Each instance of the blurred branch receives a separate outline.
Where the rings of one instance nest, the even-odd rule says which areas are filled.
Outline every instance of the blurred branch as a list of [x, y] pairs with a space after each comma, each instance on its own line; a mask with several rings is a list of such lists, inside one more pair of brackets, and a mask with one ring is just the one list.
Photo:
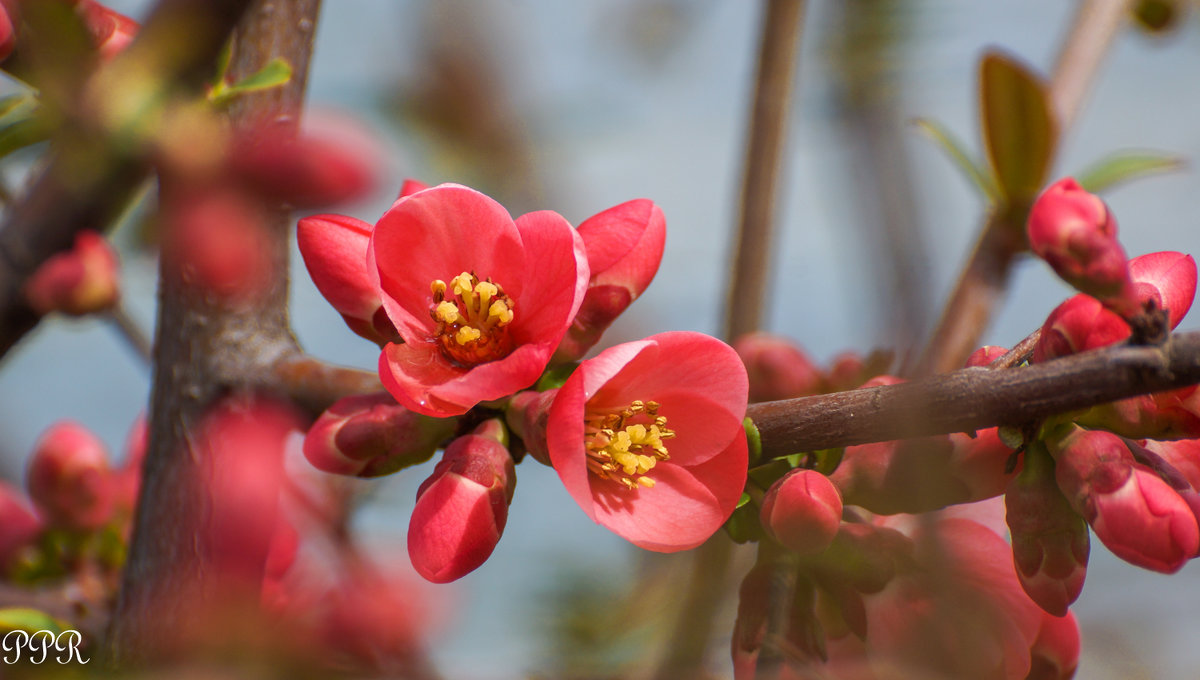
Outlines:
[[[200, 483], [206, 461], [192, 447], [189, 433], [215, 400], [226, 395], [271, 391], [278, 385], [273, 367], [280, 358], [299, 352], [289, 327], [287, 313], [289, 212], [283, 206], [265, 207], [264, 249], [269, 259], [271, 278], [268, 289], [248, 302], [226, 305], [164, 258], [161, 274], [154, 382], [151, 396], [150, 435], [134, 532], [108, 646], [111, 664], [120, 667], [141, 665], [176, 646], [190, 626], [187, 600], [178, 593], [211, 594], [221, 579], [202, 552], [196, 533], [214, 502]], [[298, 127], [320, 2], [316, 0], [254, 0], [236, 31], [230, 73], [235, 81], [259, 70], [274, 57], [284, 57], [293, 68], [293, 78], [284, 86], [238, 97], [230, 109], [235, 128], [270, 122]]]
[[336, 366], [305, 355], [288, 355], [274, 365], [275, 379], [280, 390], [289, 396], [294, 403], [315, 417], [338, 400], [347, 396], [382, 391], [383, 387], [376, 372]]
[[147, 363], [151, 362], [153, 358], [153, 350], [151, 342], [146, 333], [136, 320], [131, 317], [123, 302], [119, 302], [117, 306], [108, 313], [108, 318], [117, 332], [143, 361]]
[[975, 367], [894, 385], [750, 405], [747, 414], [760, 429], [764, 455], [771, 457], [857, 444], [955, 432], [967, 432], [1000, 425], [1018, 426], [1056, 415], [1133, 396], [1167, 390], [1200, 383], [1200, 331], [1173, 335], [1163, 346], [1120, 346], [1101, 349], [1028, 366], [1001, 370]]
[[724, 335], [731, 340], [761, 327], [765, 308], [773, 226], [776, 210], [776, 191], [782, 155], [786, 145], [786, 128], [799, 39], [803, 23], [804, 0], [767, 0], [763, 20], [757, 76], [744, 166], [739, 228], [734, 259], [725, 310]]
[[[981, 233], [970, 258], [958, 280], [929, 343], [917, 364], [915, 374], [943, 373], [960, 367], [978, 344], [996, 305], [1004, 296], [1013, 262], [1024, 249], [1023, 235], [1028, 206], [1008, 206], [994, 208]], [[1089, 86], [1128, 8], [1129, 0], [1084, 0], [1079, 3], [1073, 25], [1062, 47], [1049, 88], [1049, 99], [1057, 116], [1059, 135], [1064, 134], [1073, 122]]]
[[22, 290], [28, 277], [51, 255], [70, 248], [77, 232], [88, 229], [103, 231], [134, 195], [149, 170], [138, 146], [116, 142], [122, 109], [127, 114], [145, 103], [160, 100], [167, 91], [197, 85], [209, 72], [219, 51], [249, 0], [162, 0], [127, 50], [96, 72], [87, 82], [81, 106], [74, 119], [53, 137], [51, 158], [27, 194], [10, 207], [0, 231], [0, 357], [4, 356], [40, 319], [26, 304]]

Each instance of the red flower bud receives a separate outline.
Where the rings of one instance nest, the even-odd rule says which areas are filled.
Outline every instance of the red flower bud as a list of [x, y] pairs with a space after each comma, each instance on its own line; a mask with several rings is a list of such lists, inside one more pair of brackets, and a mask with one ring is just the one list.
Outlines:
[[0, 481], [0, 577], [20, 550], [31, 543], [42, 529], [41, 523], [29, 508], [27, 501], [19, 491], [5, 482]]
[[1105, 308], [1099, 301], [1090, 296], [1081, 294], [1073, 296], [1053, 310], [1043, 325], [1040, 338], [1035, 346], [1031, 361], [1037, 363], [1091, 349], [1107, 346], [1125, 339], [1131, 332], [1129, 327], [1119, 316]]
[[0, 5], [0, 61], [5, 60], [12, 52], [16, 43], [16, 34], [13, 22], [6, 7]]
[[102, 59], [107, 60], [119, 53], [133, 40], [139, 28], [138, 24], [128, 17], [112, 10], [94, 0], [79, 0], [76, 9], [84, 20], [87, 29]]
[[964, 367], [986, 367], [1007, 353], [1007, 349], [1000, 346], [989, 346], [981, 347], [973, 352], [966, 362]]
[[1078, 429], [1049, 443], [1057, 461], [1056, 474], [1058, 485], [1071, 505], [1089, 524], [1103, 543], [1117, 556], [1135, 565], [1166, 573], [1174, 573], [1200, 549], [1200, 531], [1195, 514], [1181, 495], [1147, 467], [1137, 463], [1129, 449], [1120, 437], [1106, 431]]
[[546, 465], [551, 465], [547, 443], [546, 434], [549, 418], [549, 410], [558, 391], [554, 389], [543, 392], [527, 391], [518, 393], [509, 401], [505, 416], [506, 422], [516, 436], [523, 440], [527, 453], [536, 460]]
[[665, 241], [665, 219], [660, 208], [648, 199], [635, 199], [608, 209], [586, 220], [578, 226], [578, 232], [585, 245], [590, 273], [589, 285], [582, 303], [555, 356], [555, 360], [561, 362], [579, 359], [598, 341], [601, 335], [611, 324], [646, 288], [657, 272], [663, 253]]
[[750, 402], [757, 402], [787, 399], [815, 394], [819, 391], [822, 378], [817, 368], [804, 352], [792, 342], [782, 337], [760, 332], [743, 335], [732, 344], [746, 367], [750, 383]]
[[25, 293], [31, 307], [40, 314], [56, 312], [77, 316], [104, 311], [113, 307], [119, 299], [120, 277], [117, 256], [104, 238], [92, 230], [77, 233], [73, 249], [48, 258], [35, 272], [26, 284]]
[[457, 439], [449, 445], [433, 473], [420, 487], [408, 530], [408, 549], [414, 568], [430, 582], [444, 583], [456, 580], [477, 568], [490, 556], [501, 536], [516, 483], [513, 461], [504, 445], [492, 437], [471, 434]]
[[1182, 320], [1192, 305], [1197, 285], [1197, 268], [1192, 256], [1168, 251], [1151, 253], [1133, 258], [1128, 264], [1138, 300], [1142, 302], [1152, 299], [1158, 308], [1167, 310], [1171, 329], [1175, 328]]
[[1069, 605], [1077, 599], [1083, 587], [1089, 551], [1089, 536], [1085, 520], [1073, 511], [1056, 484], [1052, 459], [1042, 446], [1031, 446], [1026, 452], [1022, 473], [1009, 484], [1005, 497], [1007, 523], [1011, 533], [1012, 552], [1018, 578], [1027, 595], [1047, 612], [1056, 616], [1066, 615]]
[[1171, 441], [1145, 441], [1145, 447], [1156, 454], [1177, 470], [1193, 489], [1200, 489], [1200, 440], [1194, 439], [1182, 439]]
[[105, 447], [92, 433], [74, 422], [62, 421], [48, 429], [36, 445], [28, 468], [27, 487], [34, 503], [47, 522], [52, 525], [75, 529], [95, 529], [104, 525], [112, 517], [114, 505], [114, 490]]
[[772, 536], [791, 551], [805, 555], [819, 553], [829, 547], [838, 531], [842, 513], [842, 500], [836, 488], [828, 478], [815, 470], [796, 469], [792, 471], [774, 483], [767, 492], [760, 513], [762, 524]]
[[1053, 184], [1040, 195], [1031, 208], [1027, 228], [1030, 247], [1040, 257], [1047, 261], [1059, 276], [1079, 290], [1101, 299], [1127, 315], [1137, 310], [1132, 285], [1124, 251], [1116, 238], [1116, 222], [1105, 204], [1098, 197], [1083, 190], [1073, 179], [1068, 177]]
[[304, 454], [314, 467], [329, 473], [366, 477], [382, 476], [428, 460], [442, 441], [452, 434], [456, 423], [455, 419], [436, 419], [414, 413], [401, 406], [387, 393], [349, 396], [341, 399], [323, 413], [309, 430], [303, 445]]
[[1081, 645], [1080, 633], [1077, 621], [1073, 613], [1068, 611], [1065, 616], [1055, 616], [1044, 614], [1037, 638], [1031, 648], [1031, 668], [1025, 680], [1069, 680], [1074, 677], [1080, 655]]

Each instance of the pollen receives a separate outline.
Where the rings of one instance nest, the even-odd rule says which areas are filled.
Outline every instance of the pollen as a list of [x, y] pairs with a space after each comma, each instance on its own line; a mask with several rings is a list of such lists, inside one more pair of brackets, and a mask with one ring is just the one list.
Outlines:
[[513, 344], [507, 327], [514, 319], [514, 301], [506, 294], [501, 286], [489, 279], [481, 280], [472, 272], [465, 271], [450, 279], [449, 284], [440, 279], [431, 282], [432, 304], [430, 315], [437, 324], [435, 337], [448, 359], [461, 366], [471, 366], [502, 358], [511, 352]]
[[657, 414], [659, 403], [637, 400], [621, 411], [589, 415], [585, 420], [585, 446], [589, 471], [601, 479], [610, 480], [628, 490], [640, 488], [653, 488], [655, 481], [650, 474], [658, 463], [669, 459], [669, 453], [662, 441], [675, 436], [674, 431], [666, 427], [666, 418]]

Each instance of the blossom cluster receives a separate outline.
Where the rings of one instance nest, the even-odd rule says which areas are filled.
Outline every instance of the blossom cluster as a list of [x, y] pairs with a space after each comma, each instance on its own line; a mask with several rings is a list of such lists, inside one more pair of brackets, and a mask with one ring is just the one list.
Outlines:
[[525, 454], [552, 467], [587, 516], [639, 546], [660, 552], [694, 548], [714, 533], [732, 513], [743, 490], [749, 453], [743, 422], [749, 390], [745, 369], [734, 350], [716, 339], [694, 332], [669, 332], [612, 347], [580, 362], [612, 322], [647, 288], [657, 270], [665, 244], [665, 219], [659, 207], [644, 198], [623, 203], [573, 226], [559, 214], [544, 210], [513, 218], [499, 203], [478, 191], [452, 183], [431, 187], [409, 180], [394, 203], [375, 224], [332, 213], [307, 217], [298, 223], [298, 245], [315, 285], [355, 333], [380, 345], [378, 372], [386, 393], [345, 398], [329, 409], [308, 432], [304, 451], [315, 467], [330, 472], [369, 478], [424, 462], [442, 448], [442, 458], [419, 490], [409, 527], [408, 553], [419, 574], [436, 583], [456, 580], [481, 565], [492, 553], [505, 526], [516, 483], [515, 465]]

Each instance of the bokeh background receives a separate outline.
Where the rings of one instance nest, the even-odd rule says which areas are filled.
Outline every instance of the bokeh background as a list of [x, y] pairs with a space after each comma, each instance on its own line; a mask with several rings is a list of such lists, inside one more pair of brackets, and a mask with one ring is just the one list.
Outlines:
[[[606, 345], [669, 329], [719, 333], [759, 29], [760, 3], [710, 0], [325, 0], [309, 86], [312, 109], [354, 116], [376, 142], [384, 180], [372, 199], [337, 210], [372, 222], [389, 205], [403, 178], [466, 183], [492, 194], [517, 214], [533, 209], [555, 209], [574, 223], [631, 197], [651, 197], [666, 212], [669, 241], [657, 281], [606, 336]], [[925, 0], [813, 0], [807, 11], [781, 189], [768, 329], [795, 338], [822, 364], [842, 349], [910, 348], [935, 318], [982, 221], [984, 202], [942, 154], [908, 124], [913, 117], [934, 117], [981, 155], [976, 118], [976, 68], [983, 49], [997, 46], [1047, 74], [1075, 7], [1069, 2]], [[523, 464], [505, 536], [488, 564], [459, 582], [425, 593], [443, 604], [429, 632], [434, 660], [449, 678], [514, 678], [570, 663], [568, 644], [604, 636], [571, 615], [614, 600], [622, 584], [658, 568], [580, 513], [549, 468]], [[48, 320], [4, 361], [0, 377], [0, 476], [18, 482], [37, 434], [57, 419], [70, 418], [92, 428], [120, 455], [126, 433], [148, 399], [149, 369], [103, 322]], [[1187, 18], [1165, 36], [1129, 29], [1118, 38], [1065, 145], [1055, 176], [1070, 173], [1116, 149], [1155, 149], [1200, 158], [1200, 91], [1195, 88], [1200, 26]], [[1085, 637], [1079, 678], [1193, 678], [1200, 665], [1200, 564], [1168, 578], [1121, 563], [1094, 541], [1089, 579], [1076, 609]], [[1107, 196], [1131, 256], [1162, 249], [1200, 254], [1200, 177], [1188, 170], [1124, 185]], [[292, 322], [303, 347], [323, 359], [365, 368], [374, 368], [378, 350], [350, 333], [316, 291], [294, 256]], [[1011, 345], [1035, 328], [1068, 292], [1039, 262], [1027, 260], [1016, 269], [1012, 289], [985, 337], [989, 344]], [[371, 496], [355, 520], [366, 541], [382, 555], [402, 555], [407, 521], [424, 467], [365, 485]], [[154, 328], [156, 263], [131, 223], [116, 234], [123, 249], [127, 303], [142, 326]], [[140, 20], [149, 0], [110, 0], [110, 6]], [[728, 672], [727, 644], [717, 642], [712, 667]], [[1180, 329], [1200, 329], [1196, 312]], [[731, 610], [720, 627], [728, 636]]]

